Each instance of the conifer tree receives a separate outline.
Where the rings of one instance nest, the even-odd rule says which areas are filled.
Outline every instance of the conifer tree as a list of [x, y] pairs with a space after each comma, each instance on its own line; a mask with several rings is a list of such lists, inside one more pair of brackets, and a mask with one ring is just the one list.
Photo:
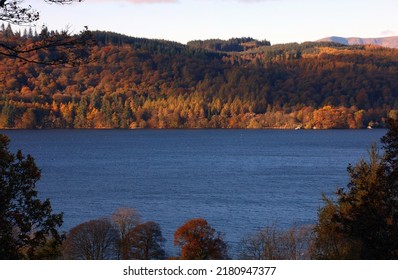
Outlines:
[[34, 159], [30, 155], [24, 156], [20, 150], [15, 155], [9, 151], [9, 140], [8, 136], [0, 135], [0, 259], [35, 259], [43, 257], [43, 248], [51, 243], [54, 249], [61, 243], [62, 237], [58, 230], [63, 221], [62, 214], [53, 214], [51, 204], [49, 200], [41, 201], [37, 196], [36, 184], [39, 180], [41, 175], [39, 170], [35, 163]]
[[375, 145], [371, 148], [369, 161], [361, 160], [354, 166], [349, 166], [348, 171], [350, 178], [347, 188], [337, 190], [337, 200], [324, 197], [326, 204], [319, 212], [319, 220], [315, 229], [316, 235], [313, 254], [313, 258], [330, 259], [396, 259], [398, 255], [398, 187], [397, 183], [398, 165], [398, 121], [393, 119], [389, 121], [390, 127], [388, 133], [382, 139], [384, 154], [380, 157]]

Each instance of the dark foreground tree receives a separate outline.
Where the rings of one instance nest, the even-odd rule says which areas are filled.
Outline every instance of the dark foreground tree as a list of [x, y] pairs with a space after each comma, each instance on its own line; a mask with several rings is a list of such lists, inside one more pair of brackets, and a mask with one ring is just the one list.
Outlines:
[[389, 188], [391, 189], [392, 195], [397, 201], [398, 197], [398, 139], [398, 116], [395, 118], [389, 119], [389, 130], [385, 136], [381, 140], [383, 144], [384, 153], [384, 157], [382, 162], [383, 166], [383, 169], [388, 180]]
[[[93, 40], [90, 32], [85, 28], [79, 35], [72, 35], [67, 29], [60, 32], [49, 32], [46, 27], [43, 27], [38, 37], [22, 38], [19, 36], [13, 36], [12, 31], [6, 36], [2, 36], [0, 40], [0, 55], [19, 59], [28, 62], [51, 65], [67, 64], [74, 65], [85, 63], [90, 60], [90, 50]], [[29, 25], [39, 20], [40, 14], [29, 5], [24, 5], [24, 0], [0, 0], [0, 21], [7, 22], [16, 25]], [[50, 4], [70, 4], [74, 2], [80, 2], [83, 0], [43, 0]]]
[[117, 259], [117, 253], [116, 242], [119, 234], [109, 219], [98, 219], [85, 222], [71, 229], [67, 236], [67, 237], [62, 246], [63, 256], [65, 259], [76, 260], [102, 260]]
[[326, 205], [320, 210], [318, 223], [315, 229], [316, 235], [314, 246], [313, 257], [320, 259], [398, 259], [398, 188], [397, 181], [398, 137], [398, 120], [389, 120], [390, 128], [386, 136], [381, 139], [385, 153], [380, 157], [375, 145], [371, 148], [369, 161], [362, 160], [354, 166], [348, 166], [350, 181], [346, 189], [338, 189], [336, 201], [325, 197]]
[[36, 184], [40, 178], [40, 171], [36, 165], [34, 160], [30, 155], [24, 156], [20, 150], [14, 155], [9, 150], [9, 140], [8, 136], [0, 135], [0, 259], [29, 259], [46, 258], [44, 255], [43, 246], [51, 244], [55, 249], [61, 242], [62, 237], [58, 231], [63, 222], [62, 218], [62, 214], [53, 214], [51, 205], [49, 199], [42, 201], [37, 198], [38, 193], [36, 189]]
[[227, 246], [220, 233], [215, 231], [204, 218], [200, 218], [190, 220], [176, 230], [174, 237], [174, 245], [181, 247], [181, 259], [186, 260], [219, 260], [228, 259], [227, 250]]
[[160, 260], [165, 259], [166, 256], [164, 248], [164, 244], [165, 240], [162, 235], [160, 225], [154, 222], [150, 221], [136, 226], [127, 234], [126, 239], [126, 244], [128, 245], [127, 258], [125, 259], [148, 260]]

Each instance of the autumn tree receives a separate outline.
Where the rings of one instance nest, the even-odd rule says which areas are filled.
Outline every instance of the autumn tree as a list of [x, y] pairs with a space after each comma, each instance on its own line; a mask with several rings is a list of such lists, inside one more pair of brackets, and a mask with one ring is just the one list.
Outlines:
[[181, 259], [188, 260], [217, 260], [228, 259], [227, 250], [227, 246], [223, 239], [221, 234], [211, 227], [205, 219], [201, 218], [197, 218], [188, 221], [183, 225], [177, 229], [174, 235], [174, 245], [181, 248]]
[[128, 249], [127, 254], [125, 259], [148, 260], [158, 260], [165, 259], [166, 255], [164, 248], [164, 244], [165, 240], [162, 235], [160, 225], [154, 222], [150, 221], [136, 226], [131, 230], [127, 234], [125, 243]]
[[136, 209], [132, 208], [120, 208], [113, 213], [111, 218], [113, 222], [118, 233], [118, 236], [116, 241], [116, 245], [119, 258], [125, 259], [129, 259], [129, 252], [130, 248], [129, 241], [127, 236], [131, 230], [140, 224], [140, 216]]
[[0, 259], [34, 259], [45, 257], [43, 247], [52, 243], [52, 249], [60, 245], [63, 236], [59, 232], [59, 227], [63, 224], [62, 214], [53, 214], [51, 204], [48, 199], [41, 201], [38, 197], [38, 192], [36, 188], [36, 183], [40, 180], [41, 173], [34, 160], [30, 155], [24, 156], [20, 150], [15, 155], [9, 151], [9, 138], [4, 135], [0, 135], [0, 170], [1, 174], [0, 179]]
[[239, 259], [248, 260], [290, 260], [309, 259], [309, 254], [308, 249], [310, 244], [312, 233], [312, 227], [298, 227], [294, 226], [287, 230], [280, 229], [274, 225], [270, 226], [267, 226], [260, 230], [247, 236], [240, 242], [239, 255]]
[[76, 260], [100, 260], [117, 259], [117, 253], [116, 242], [118, 238], [118, 233], [109, 219], [104, 218], [89, 221], [78, 225], [70, 230], [62, 246], [63, 248], [63, 256], [65, 259]]

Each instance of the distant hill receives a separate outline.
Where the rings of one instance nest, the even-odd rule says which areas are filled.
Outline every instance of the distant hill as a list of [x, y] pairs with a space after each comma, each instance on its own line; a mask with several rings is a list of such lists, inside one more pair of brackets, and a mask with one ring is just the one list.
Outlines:
[[342, 37], [332, 36], [333, 37], [329, 37], [318, 40], [318, 42], [333, 42], [342, 44], [347, 45], [376, 45], [391, 48], [398, 48], [398, 36], [387, 37], [377, 38], [366, 38], [352, 37], [346, 38]]
[[[175, 42], [130, 37], [110, 32], [94, 31], [95, 43], [91, 50], [92, 60], [87, 64], [74, 67], [68, 67], [33, 64], [0, 54], [0, 128], [213, 128], [299, 128], [312, 129], [377, 127], [383, 126], [388, 115], [398, 115], [398, 49], [358, 45], [350, 46], [333, 42], [314, 42], [282, 44], [270, 46], [268, 41], [257, 41], [250, 38], [236, 38], [228, 40], [210, 40], [190, 42], [186, 45]], [[41, 37], [0, 31], [0, 43], [26, 44]], [[33, 58], [59, 57], [55, 50], [47, 49], [31, 53]]]
[[227, 40], [214, 39], [204, 40], [197, 40], [188, 42], [187, 45], [191, 47], [204, 49], [212, 51], [231, 52], [240, 52], [245, 51], [259, 47], [264, 46], [269, 46], [272, 44], [266, 40], [259, 41], [254, 39], [250, 37], [245, 38], [234, 38]]

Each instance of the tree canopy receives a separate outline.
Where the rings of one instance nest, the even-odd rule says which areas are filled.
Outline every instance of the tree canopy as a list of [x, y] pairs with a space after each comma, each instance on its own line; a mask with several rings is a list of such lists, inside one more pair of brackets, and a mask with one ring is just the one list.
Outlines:
[[166, 255], [164, 248], [164, 244], [165, 240], [162, 235], [160, 225], [152, 221], [150, 221], [138, 225], [133, 228], [129, 232], [126, 237], [127, 251], [127, 255], [125, 259], [146, 260], [160, 260], [165, 259]]
[[337, 199], [335, 200], [325, 197], [326, 205], [320, 210], [318, 223], [315, 229], [316, 234], [314, 258], [327, 259], [396, 259], [398, 255], [398, 190], [396, 182], [397, 167], [396, 162], [397, 157], [398, 123], [395, 119], [391, 119], [389, 132], [382, 139], [384, 146], [384, 154], [380, 156], [374, 144], [372, 148], [369, 161], [361, 160], [354, 166], [349, 165], [348, 170], [350, 181], [346, 189], [340, 188], [337, 192]]
[[274, 225], [271, 225], [249, 235], [242, 240], [241, 239], [238, 258], [244, 260], [292, 260], [309, 259], [309, 250], [308, 250], [312, 235], [313, 228], [309, 226], [303, 227], [298, 227], [294, 226], [287, 230], [283, 230]]
[[117, 259], [152, 260], [165, 259], [166, 255], [164, 248], [164, 240], [160, 225], [152, 221], [140, 223], [140, 218], [138, 212], [133, 208], [119, 208], [114, 212], [110, 218], [106, 217], [84, 222], [72, 228], [68, 233], [65, 240], [62, 245], [61, 252], [64, 259], [79, 260], [98, 260]]
[[9, 151], [9, 138], [0, 134], [0, 245], [0, 259], [34, 259], [45, 257], [40, 250], [44, 248], [48, 242], [52, 242], [54, 247], [60, 244], [62, 240], [62, 235], [58, 232], [63, 221], [62, 214], [53, 214], [51, 204], [48, 199], [41, 201], [37, 196], [36, 184], [40, 178], [40, 171], [37, 167], [34, 160], [30, 155], [24, 156], [20, 150], [15, 155]]
[[124, 259], [128, 259], [129, 249], [128, 239], [127, 236], [130, 231], [140, 224], [140, 216], [136, 209], [130, 208], [118, 208], [112, 215], [111, 219], [118, 233], [118, 236], [116, 240], [116, 246], [118, 254], [118, 257]]
[[201, 218], [197, 218], [188, 221], [183, 225], [177, 229], [174, 235], [174, 245], [181, 247], [181, 259], [186, 260], [217, 260], [228, 259], [227, 250], [227, 246], [223, 239], [221, 234], [213, 229], [205, 219]]
[[76, 226], [70, 230], [63, 244], [63, 258], [70, 260], [102, 260], [117, 259], [117, 253], [116, 242], [118, 237], [118, 233], [110, 220], [105, 218], [85, 222]]
[[214, 39], [206, 40], [201, 40], [191, 41], [186, 44], [190, 47], [207, 49], [211, 51], [230, 52], [239, 52], [248, 50], [256, 48], [262, 46], [271, 46], [270, 42], [266, 40], [259, 41], [254, 39], [250, 37], [234, 38], [227, 40]]

